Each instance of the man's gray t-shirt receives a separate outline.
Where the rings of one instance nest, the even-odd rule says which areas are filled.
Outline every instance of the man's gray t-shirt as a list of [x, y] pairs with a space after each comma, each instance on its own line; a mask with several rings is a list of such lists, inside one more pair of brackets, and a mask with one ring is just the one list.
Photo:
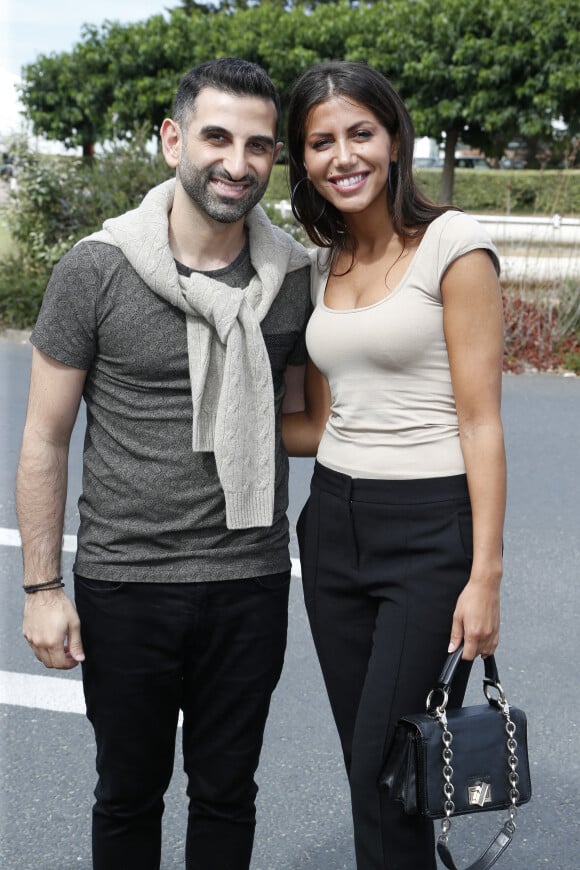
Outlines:
[[[152, 292], [133, 269], [118, 248], [96, 241], [84, 241], [74, 248], [55, 266], [31, 340], [40, 351], [61, 362], [87, 371], [84, 395], [87, 413], [77, 558], [73, 570], [84, 577], [114, 581], [153, 582], [193, 582], [244, 578], [289, 570], [287, 506], [288, 460], [279, 435], [285, 366], [305, 363], [304, 332], [310, 309], [308, 266], [288, 275], [261, 326], [272, 369], [276, 415], [276, 459], [274, 521], [271, 527], [231, 530], [226, 527], [224, 498], [212, 452], [192, 452], [192, 408], [185, 317], [181, 311]], [[254, 273], [247, 247], [229, 267], [208, 274], [231, 286], [246, 287]]]

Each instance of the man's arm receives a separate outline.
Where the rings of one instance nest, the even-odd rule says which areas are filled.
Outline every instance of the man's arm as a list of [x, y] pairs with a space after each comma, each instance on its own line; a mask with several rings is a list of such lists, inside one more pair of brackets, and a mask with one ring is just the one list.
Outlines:
[[[60, 575], [61, 551], [68, 476], [68, 457], [70, 438], [82, 395], [87, 371], [65, 366], [34, 348], [27, 416], [23, 436], [16, 486], [16, 502], [23, 552], [25, 586], [52, 580]], [[61, 588], [26, 594], [23, 627], [23, 633], [38, 659], [48, 667], [70, 669], [84, 659], [80, 633], [80, 623], [74, 606]]]
[[305, 407], [304, 386], [306, 365], [288, 365], [284, 372], [285, 392], [282, 407], [282, 414], [294, 413], [303, 411]]

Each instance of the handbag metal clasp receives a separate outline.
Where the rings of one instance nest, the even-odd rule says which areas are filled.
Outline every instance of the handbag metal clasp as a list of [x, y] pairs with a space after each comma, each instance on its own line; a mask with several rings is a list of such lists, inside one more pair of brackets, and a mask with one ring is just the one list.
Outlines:
[[487, 803], [491, 803], [492, 799], [491, 788], [491, 784], [486, 782], [478, 782], [473, 785], [468, 787], [468, 801], [470, 805], [475, 805], [483, 807]]
[[[509, 713], [509, 706], [503, 689], [500, 683], [484, 678], [483, 685], [483, 691], [485, 696], [489, 703], [497, 707], [504, 712]], [[497, 697], [494, 697], [494, 692], [497, 692]]]
[[[440, 687], [431, 690], [428, 695], [426, 702], [426, 710], [428, 714], [438, 718], [444, 715], [449, 699], [449, 695], [446, 689]], [[439, 701], [440, 699], [440, 704], [435, 704], [434, 699], [436, 696]]]

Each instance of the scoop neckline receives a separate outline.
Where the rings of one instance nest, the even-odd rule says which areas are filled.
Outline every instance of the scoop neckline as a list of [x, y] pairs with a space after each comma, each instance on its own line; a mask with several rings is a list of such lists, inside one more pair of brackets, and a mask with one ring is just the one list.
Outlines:
[[330, 273], [326, 274], [319, 304], [320, 307], [327, 312], [339, 314], [349, 314], [368, 311], [384, 304], [395, 297], [401, 291], [408, 280], [414, 267], [417, 257], [424, 242], [433, 225], [442, 215], [440, 215], [428, 225], [426, 230], [421, 239], [406, 270], [398, 283], [393, 289], [380, 299], [369, 305], [352, 308], [331, 308], [325, 302], [326, 287]]

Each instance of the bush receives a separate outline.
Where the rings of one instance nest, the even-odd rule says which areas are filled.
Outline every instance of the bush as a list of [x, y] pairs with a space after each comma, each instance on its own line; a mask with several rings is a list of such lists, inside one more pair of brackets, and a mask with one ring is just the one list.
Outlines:
[[503, 303], [505, 327], [505, 341], [504, 370], [519, 373], [527, 369], [542, 370], [552, 370], [565, 369], [580, 374], [580, 287], [571, 281], [548, 287], [536, 287], [512, 285], [503, 288]]
[[32, 152], [24, 142], [15, 143], [13, 150], [17, 167], [17, 189], [7, 210], [7, 222], [15, 250], [0, 260], [0, 322], [3, 326], [24, 327], [34, 323], [53, 266], [76, 241], [101, 227], [103, 220], [137, 206], [148, 190], [170, 176], [170, 171], [162, 158], [148, 152], [145, 132], [136, 130], [131, 142], [124, 142], [92, 160], [68, 157], [52, 157]]
[[47, 282], [47, 269], [35, 262], [25, 255], [9, 254], [0, 261], [0, 324], [4, 327], [20, 329], [32, 325], [35, 321]]
[[[580, 170], [555, 170], [525, 171], [496, 170], [482, 171], [467, 169], [455, 169], [453, 204], [471, 213], [522, 214], [550, 215], [557, 213], [563, 216], [580, 215]], [[417, 169], [414, 174], [421, 188], [430, 199], [438, 201], [441, 178], [441, 169]]]

